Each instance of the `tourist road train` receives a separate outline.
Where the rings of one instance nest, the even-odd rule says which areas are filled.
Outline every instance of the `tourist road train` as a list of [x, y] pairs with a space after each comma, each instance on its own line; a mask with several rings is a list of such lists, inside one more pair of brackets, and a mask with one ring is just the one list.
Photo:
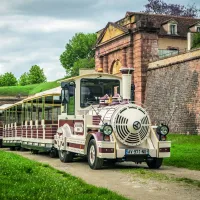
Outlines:
[[167, 125], [159, 123], [156, 127], [151, 125], [150, 117], [144, 107], [136, 104], [130, 100], [131, 92], [131, 76], [132, 70], [122, 69], [122, 77], [109, 74], [101, 73], [86, 74], [61, 81], [61, 87], [59, 87], [36, 94], [14, 104], [5, 104], [0, 107], [0, 134], [1, 146], [9, 147], [12, 150], [21, 148], [30, 150], [34, 154], [41, 152], [49, 152], [51, 157], [55, 157], [57, 154], [62, 162], [72, 162], [76, 156], [86, 156], [91, 169], [100, 169], [105, 162], [115, 162], [132, 161], [136, 163], [146, 162], [149, 168], [159, 168], [162, 164], [163, 158], [170, 156], [170, 150], [171, 142], [166, 139], [169, 129]]

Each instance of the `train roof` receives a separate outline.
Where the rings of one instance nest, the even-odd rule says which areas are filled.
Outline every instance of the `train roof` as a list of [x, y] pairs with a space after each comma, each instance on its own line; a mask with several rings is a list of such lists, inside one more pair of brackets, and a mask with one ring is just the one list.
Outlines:
[[2, 109], [2, 111], [12, 107], [23, 103], [23, 100], [19, 101], [13, 104], [5, 104], [1, 106], [0, 107], [0, 112]]
[[56, 95], [60, 95], [61, 93], [61, 87], [60, 86], [52, 89], [51, 89], [38, 93], [36, 93], [36, 94], [25, 99], [22, 101], [24, 102], [37, 98], [47, 96]]
[[95, 78], [100, 77], [104, 78], [102, 77], [108, 77], [112, 78], [121, 79], [121, 77], [116, 75], [105, 73], [100, 73], [96, 72], [98, 73], [85, 74], [78, 76], [73, 77], [66, 79], [60, 80], [59, 83], [64, 82], [74, 81], [78, 79], [85, 78], [90, 78], [94, 77]]
[[3, 104], [5, 105], [1, 105], [0, 108], [0, 113], [5, 109], [6, 109], [12, 106], [14, 104]]

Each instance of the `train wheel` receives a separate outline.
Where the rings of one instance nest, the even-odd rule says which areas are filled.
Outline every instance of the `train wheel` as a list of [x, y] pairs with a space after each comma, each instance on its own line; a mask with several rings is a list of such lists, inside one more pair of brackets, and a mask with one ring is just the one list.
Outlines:
[[153, 160], [147, 160], [147, 164], [150, 169], [157, 169], [161, 167], [163, 160], [163, 158], [153, 158]]
[[16, 147], [15, 149], [16, 151], [20, 151], [20, 147]]
[[10, 147], [10, 151], [14, 151], [15, 149], [15, 147]]
[[57, 150], [55, 149], [51, 149], [49, 153], [49, 155], [52, 159], [53, 158], [57, 157]]
[[68, 162], [72, 162], [73, 160], [74, 154], [72, 152], [61, 150], [59, 150], [59, 157], [61, 161], [62, 162], [67, 163]]
[[94, 139], [93, 139], [89, 142], [87, 154], [88, 158], [88, 163], [91, 169], [100, 169], [103, 165], [103, 159], [97, 157], [97, 148], [96, 143]]
[[31, 152], [33, 154], [38, 154], [39, 151], [34, 149], [32, 149]]

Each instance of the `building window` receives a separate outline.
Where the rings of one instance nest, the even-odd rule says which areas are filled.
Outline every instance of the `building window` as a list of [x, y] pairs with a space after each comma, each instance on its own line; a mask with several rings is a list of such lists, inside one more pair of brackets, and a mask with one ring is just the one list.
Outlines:
[[175, 35], [177, 32], [177, 25], [175, 24], [170, 24], [170, 33], [171, 35]]
[[200, 33], [200, 26], [199, 26], [197, 27], [196, 28], [196, 32]]

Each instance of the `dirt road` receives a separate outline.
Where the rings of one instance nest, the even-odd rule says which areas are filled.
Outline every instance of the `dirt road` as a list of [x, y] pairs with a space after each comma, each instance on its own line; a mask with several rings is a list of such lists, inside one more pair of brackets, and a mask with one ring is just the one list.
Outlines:
[[[195, 186], [187, 185], [180, 182], [180, 183], [168, 181], [161, 181], [153, 179], [145, 179], [140, 177], [139, 175], [137, 176], [122, 172], [121, 173], [121, 169], [140, 168], [145, 168], [145, 165], [140, 165], [140, 166], [132, 164], [118, 164], [113, 167], [108, 167], [104, 169], [100, 170], [91, 170], [88, 165], [86, 161], [76, 161], [72, 163], [62, 163], [58, 158], [54, 159], [50, 158], [46, 155], [33, 155], [29, 152], [20, 152], [16, 151], [14, 152], [24, 157], [44, 163], [48, 164], [56, 169], [61, 170], [83, 179], [88, 183], [98, 186], [104, 187], [123, 195], [130, 199], [139, 200], [190, 200], [200, 200], [200, 190]], [[183, 177], [198, 180], [200, 181], [200, 171], [196, 171], [171, 167], [162, 166], [160, 170], [155, 170], [155, 172], [163, 173], [170, 176], [177, 177]]]

